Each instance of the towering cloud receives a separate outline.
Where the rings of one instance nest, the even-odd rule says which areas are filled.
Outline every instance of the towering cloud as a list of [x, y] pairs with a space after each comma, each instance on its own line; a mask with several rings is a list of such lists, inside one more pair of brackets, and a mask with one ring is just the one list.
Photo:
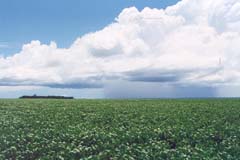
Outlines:
[[165, 9], [156, 9], [146, 8], [140, 11], [134, 7], [124, 9], [115, 20], [112, 24], [110, 24], [101, 30], [93, 33], [89, 33], [79, 38], [68, 48], [58, 48], [56, 43], [52, 42], [48, 45], [36, 41], [23, 45], [22, 50], [18, 53], [12, 56], [5, 58], [0, 58], [0, 85], [6, 86], [13, 85], [29, 85], [71, 88], [93, 88], [104, 87], [108, 81], [114, 81], [155, 82], [165, 84], [185, 86], [189, 85], [200, 86], [239, 85], [240, 79], [240, 0], [183, 0], [178, 3]]

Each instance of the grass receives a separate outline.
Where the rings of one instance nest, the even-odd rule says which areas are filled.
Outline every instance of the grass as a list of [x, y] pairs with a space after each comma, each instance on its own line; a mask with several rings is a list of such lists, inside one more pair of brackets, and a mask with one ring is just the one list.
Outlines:
[[20, 159], [24, 160], [31, 159], [107, 159], [141, 159], [145, 160], [150, 159], [238, 159], [240, 156], [240, 99], [224, 99], [158, 100], [43, 100], [39, 100], [0, 100], [0, 159]]

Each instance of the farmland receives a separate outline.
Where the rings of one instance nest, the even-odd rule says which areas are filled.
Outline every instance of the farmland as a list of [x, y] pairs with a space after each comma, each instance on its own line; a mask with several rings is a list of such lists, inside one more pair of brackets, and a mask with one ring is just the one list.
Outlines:
[[238, 159], [240, 156], [240, 99], [221, 99], [161, 100], [45, 100], [41, 99], [33, 100], [23, 99], [25, 100], [0, 100], [0, 159], [20, 159], [24, 160], [31, 159], [57, 159], [61, 160], [66, 159], [141, 159], [145, 160], [150, 159]]

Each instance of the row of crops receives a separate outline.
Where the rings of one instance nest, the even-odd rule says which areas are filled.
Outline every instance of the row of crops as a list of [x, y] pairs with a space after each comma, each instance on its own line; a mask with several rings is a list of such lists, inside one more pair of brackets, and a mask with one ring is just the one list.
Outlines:
[[58, 160], [69, 159], [138, 159], [142, 160], [165, 159], [239, 159], [240, 155], [240, 99], [232, 99], [166, 100], [43, 100], [39, 100], [0, 100], [0, 159], [18, 159], [22, 160], [39, 159], [54, 159]]

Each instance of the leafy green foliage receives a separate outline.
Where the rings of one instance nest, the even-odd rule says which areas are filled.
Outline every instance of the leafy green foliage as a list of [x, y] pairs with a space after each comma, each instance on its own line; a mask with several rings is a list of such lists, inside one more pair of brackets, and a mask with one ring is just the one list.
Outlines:
[[238, 159], [240, 156], [240, 100], [236, 99], [180, 100], [43, 100], [0, 100], [0, 159], [18, 159], [22, 160], [33, 159], [56, 159], [60, 160], [67, 159], [141, 159], [147, 160], [158, 159]]

